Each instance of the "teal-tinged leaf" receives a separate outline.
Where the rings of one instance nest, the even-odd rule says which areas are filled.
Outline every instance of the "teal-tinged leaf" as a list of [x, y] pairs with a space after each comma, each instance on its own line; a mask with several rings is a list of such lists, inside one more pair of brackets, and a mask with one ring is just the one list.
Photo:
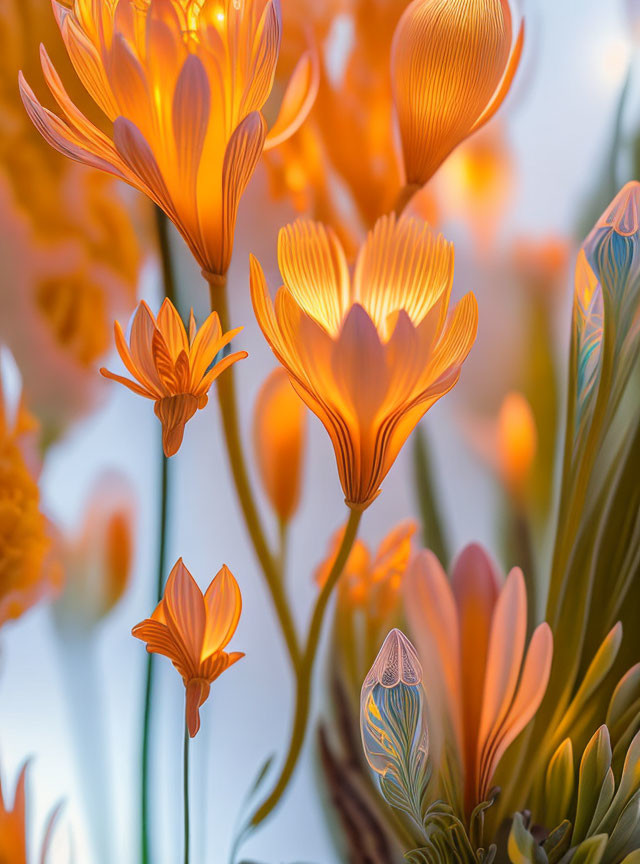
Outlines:
[[618, 737], [627, 729], [631, 718], [640, 710], [640, 662], [628, 670], [620, 680], [613, 693], [609, 705], [605, 722], [610, 731], [613, 742], [617, 741]]
[[429, 779], [429, 767], [422, 670], [415, 650], [407, 638], [398, 630], [392, 630], [387, 637], [363, 685], [361, 696], [361, 733], [364, 752], [369, 765], [378, 776], [381, 792], [389, 804], [405, 813], [422, 829], [424, 810], [424, 798]]
[[543, 845], [550, 864], [558, 864], [570, 847], [572, 830], [572, 824], [565, 818], [548, 836], [545, 840]]
[[630, 852], [640, 847], [640, 795], [635, 795], [624, 808], [610, 836], [605, 857], [605, 864], [613, 864]]
[[640, 705], [638, 705], [638, 712], [632, 716], [624, 732], [619, 737], [615, 745], [613, 752], [612, 767], [616, 778], [620, 778], [622, 774], [624, 762], [626, 762], [627, 752], [632, 741], [640, 729]]
[[599, 824], [597, 830], [611, 834], [624, 809], [640, 790], [640, 733], [636, 734], [629, 747], [624, 764], [621, 779], [612, 802], [606, 813]]
[[606, 781], [607, 775], [610, 769], [612, 754], [608, 729], [603, 725], [596, 732], [585, 749], [580, 765], [577, 808], [572, 841], [574, 845], [586, 838], [596, 809], [603, 785]]

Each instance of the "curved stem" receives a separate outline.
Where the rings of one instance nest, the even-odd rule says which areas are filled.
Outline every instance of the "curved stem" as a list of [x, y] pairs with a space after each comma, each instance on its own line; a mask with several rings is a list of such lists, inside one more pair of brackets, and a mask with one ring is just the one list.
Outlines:
[[183, 754], [183, 786], [184, 808], [184, 864], [189, 864], [190, 854], [190, 824], [189, 801], [189, 751], [190, 739], [187, 724], [185, 719]]
[[[148, 652], [146, 664], [141, 763], [141, 864], [151, 864], [149, 833], [149, 774], [150, 752], [150, 725], [154, 683], [155, 655]], [[158, 544], [157, 576], [154, 597], [156, 605], [160, 600], [163, 592], [167, 545], [168, 503], [170, 494], [168, 460], [164, 454], [161, 434], [159, 440], [161, 465], [160, 472], [160, 504], [158, 524], [159, 539]], [[175, 289], [169, 241], [169, 223], [164, 213], [156, 206], [155, 211], [158, 242], [162, 266], [163, 283], [166, 296], [175, 304]]]
[[313, 612], [309, 632], [303, 657], [297, 671], [296, 681], [297, 685], [295, 714], [287, 756], [279, 777], [272, 791], [255, 812], [250, 821], [249, 826], [254, 829], [275, 809], [288, 785], [296, 766], [303, 745], [308, 724], [310, 706], [313, 668], [328, 602], [347, 561], [355, 540], [362, 515], [361, 511], [351, 510], [349, 518], [340, 547], [328, 577], [318, 596]]
[[[277, 563], [269, 547], [259, 514], [256, 507], [245, 460], [240, 436], [235, 381], [235, 370], [233, 364], [217, 379], [216, 386], [222, 419], [224, 435], [235, 487], [248, 531], [263, 572], [294, 669], [298, 666], [300, 659], [300, 649], [293, 619]], [[223, 332], [230, 330], [230, 323], [227, 299], [226, 277], [203, 273], [210, 286], [211, 308], [218, 313]]]

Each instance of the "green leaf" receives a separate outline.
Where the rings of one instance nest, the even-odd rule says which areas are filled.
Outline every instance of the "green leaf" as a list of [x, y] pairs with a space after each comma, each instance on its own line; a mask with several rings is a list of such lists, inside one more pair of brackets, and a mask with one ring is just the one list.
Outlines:
[[608, 838], [607, 834], [599, 834], [588, 838], [581, 843], [577, 848], [571, 860], [572, 864], [600, 864], [603, 858], [607, 846]]
[[414, 466], [416, 490], [422, 525], [422, 535], [423, 545], [432, 551], [446, 569], [450, 560], [446, 535], [434, 487], [434, 481], [428, 437], [422, 428], [417, 427], [414, 433]]
[[567, 817], [573, 796], [575, 783], [575, 771], [573, 757], [573, 749], [571, 739], [567, 738], [563, 741], [554, 754], [548, 766], [545, 781], [545, 806], [546, 824], [551, 825], [558, 825]]
[[574, 845], [587, 837], [589, 828], [598, 804], [602, 788], [610, 768], [612, 755], [608, 729], [603, 725], [596, 732], [585, 749], [580, 766], [578, 793], [578, 799], [574, 826], [573, 841]]
[[516, 813], [513, 818], [511, 829], [508, 842], [508, 853], [510, 861], [514, 864], [548, 864], [548, 858], [543, 848], [539, 845], [531, 834], [524, 825], [524, 821], [521, 813]]

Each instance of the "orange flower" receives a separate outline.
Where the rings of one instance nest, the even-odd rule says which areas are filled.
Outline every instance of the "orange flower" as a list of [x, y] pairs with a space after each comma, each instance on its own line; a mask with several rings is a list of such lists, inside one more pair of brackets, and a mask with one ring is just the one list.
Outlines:
[[533, 632], [526, 655], [527, 603], [524, 579], [520, 568], [513, 568], [504, 583], [490, 557], [480, 546], [473, 544], [465, 548], [454, 563], [450, 583], [435, 555], [427, 550], [419, 554], [405, 577], [405, 609], [421, 659], [430, 720], [429, 728], [432, 759], [436, 760], [450, 742], [456, 748], [461, 768], [466, 813], [470, 814], [474, 806], [487, 798], [497, 766], [509, 746], [534, 716], [543, 698], [549, 678], [553, 647], [551, 630], [545, 622]]
[[[70, 99], [44, 48], [41, 57], [46, 82], [66, 118], [62, 119], [42, 106], [21, 74], [20, 86], [25, 106], [36, 127], [51, 145], [70, 158], [112, 173], [144, 192], [167, 213], [184, 237], [201, 268], [208, 274], [225, 274], [230, 263], [238, 203], [265, 147], [266, 127], [261, 111], [271, 91], [280, 45], [281, 18], [278, 0], [119, 0], [106, 4], [75, 0], [71, 8], [54, 0], [54, 9], [69, 56], [81, 81], [112, 124], [111, 136], [103, 133], [81, 113]], [[300, 63], [284, 96], [281, 113], [273, 127], [273, 141], [280, 141], [297, 128], [310, 107], [305, 84], [312, 85], [308, 63]]]
[[[4, 864], [27, 864], [26, 817], [26, 797], [25, 793], [27, 769], [28, 765], [24, 765], [17, 781], [12, 809], [10, 809], [4, 798], [1, 781], [0, 785], [0, 861]], [[41, 864], [46, 861], [52, 836], [55, 821], [58, 815], [57, 810], [50, 816], [44, 839], [40, 858]]]
[[77, 536], [68, 538], [63, 545], [63, 562], [66, 574], [65, 590], [55, 606], [58, 621], [65, 627], [93, 627], [118, 603], [128, 584], [132, 563], [135, 514], [133, 504], [133, 491], [127, 479], [116, 474], [105, 474], [98, 479], [87, 505], [83, 523]]
[[272, 506], [282, 523], [288, 522], [296, 511], [300, 495], [300, 484], [306, 439], [306, 409], [292, 388], [286, 372], [278, 366], [267, 378], [263, 384], [256, 400], [254, 423], [254, 439], [258, 465], [263, 485]]
[[184, 325], [172, 303], [165, 298], [156, 319], [146, 303], [140, 303], [132, 321], [129, 347], [126, 342], [121, 325], [116, 320], [115, 327], [116, 347], [126, 367], [138, 383], [122, 377], [102, 368], [102, 375], [125, 385], [135, 393], [155, 401], [155, 413], [162, 423], [164, 452], [167, 457], [174, 455], [179, 449], [183, 439], [184, 427], [198, 409], [204, 408], [208, 401], [207, 393], [214, 380], [233, 363], [248, 356], [246, 351], [231, 353], [215, 364], [216, 355], [244, 328], [238, 328], [223, 334], [217, 313], [213, 311], [198, 330], [191, 310], [188, 338]]
[[60, 586], [62, 573], [53, 553], [49, 524], [40, 510], [39, 491], [31, 457], [28, 438], [34, 427], [34, 421], [21, 404], [13, 426], [9, 425], [0, 381], [0, 626], [8, 620], [17, 618], [46, 595], [54, 593]]
[[199, 709], [208, 698], [211, 684], [228, 668], [243, 657], [243, 653], [235, 652], [228, 654], [223, 650], [234, 635], [241, 613], [241, 594], [236, 580], [224, 564], [203, 595], [183, 561], [179, 558], [168, 579], [163, 597], [150, 618], [133, 627], [132, 635], [147, 643], [147, 651], [168, 657], [182, 677], [186, 690], [186, 718], [190, 736], [194, 738], [200, 727]]
[[360, 251], [352, 280], [348, 271], [344, 252], [334, 233], [320, 224], [300, 221], [280, 231], [278, 255], [283, 282], [273, 307], [261, 266], [251, 258], [251, 288], [255, 315], [276, 357], [288, 371], [295, 390], [326, 427], [333, 444], [346, 503], [353, 508], [366, 509], [378, 495], [381, 484], [412, 429], [428, 409], [454, 386], [477, 333], [477, 306], [473, 294], [467, 294], [449, 315], [449, 303], [453, 277], [453, 247], [441, 236], [435, 236], [429, 227], [416, 221], [386, 216], [379, 220]]
[[512, 20], [508, 0], [415, 0], [406, 9], [396, 29], [392, 49], [392, 74], [395, 103], [399, 121], [407, 186], [420, 187], [428, 181], [451, 152], [466, 138], [485, 124], [495, 113], [507, 94], [519, 63], [524, 33], [522, 26], [512, 51]]
[[[407, 568], [411, 554], [411, 541], [418, 527], [412, 519], [401, 523], [384, 538], [373, 557], [364, 540], [356, 540], [345, 565], [338, 586], [338, 605], [347, 608], [359, 608], [364, 610], [371, 621], [378, 623], [384, 621], [395, 607], [404, 574]], [[315, 579], [319, 585], [323, 585], [328, 576], [341, 543], [345, 529], [344, 525], [332, 538], [329, 557], [316, 569]]]

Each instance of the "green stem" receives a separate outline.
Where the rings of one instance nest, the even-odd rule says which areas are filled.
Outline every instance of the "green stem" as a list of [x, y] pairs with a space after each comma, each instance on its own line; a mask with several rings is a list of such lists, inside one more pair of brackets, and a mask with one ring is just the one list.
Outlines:
[[[150, 733], [151, 714], [154, 686], [155, 654], [147, 653], [143, 721], [141, 767], [141, 856], [142, 864], [150, 864], [149, 817], [150, 812], [149, 801]], [[163, 451], [162, 439], [160, 435], [161, 483], [159, 517], [158, 524], [159, 538], [156, 585], [153, 599], [157, 605], [163, 594], [167, 546], [167, 537], [169, 489], [169, 479], [168, 460]], [[170, 251], [168, 219], [159, 208], [155, 208], [158, 243], [162, 265], [163, 281], [166, 296], [173, 302], [175, 301], [175, 287]]]
[[361, 511], [351, 510], [342, 542], [328, 577], [318, 596], [313, 612], [308, 636], [304, 653], [296, 675], [296, 702], [294, 719], [288, 751], [281, 773], [272, 791], [255, 812], [249, 823], [250, 828], [255, 828], [266, 819], [278, 804], [289, 783], [297, 763], [303, 745], [308, 724], [310, 705], [313, 668], [326, 610], [332, 593], [341, 575], [355, 541], [362, 514]]
[[[300, 659], [300, 649], [296, 630], [277, 562], [269, 547], [259, 514], [256, 507], [241, 442], [235, 384], [235, 370], [233, 364], [218, 379], [216, 385], [226, 446], [236, 491], [252, 543], [261, 566], [293, 667], [297, 669]], [[211, 274], [203, 274], [209, 283], [211, 296], [211, 306], [218, 314], [223, 332], [230, 330], [230, 322], [227, 299], [226, 277], [217, 277]]]
[[187, 724], [185, 718], [183, 757], [183, 769], [184, 775], [183, 784], [184, 806], [184, 864], [189, 864], [190, 854], [190, 825], [189, 802], [189, 753], [190, 739]]

